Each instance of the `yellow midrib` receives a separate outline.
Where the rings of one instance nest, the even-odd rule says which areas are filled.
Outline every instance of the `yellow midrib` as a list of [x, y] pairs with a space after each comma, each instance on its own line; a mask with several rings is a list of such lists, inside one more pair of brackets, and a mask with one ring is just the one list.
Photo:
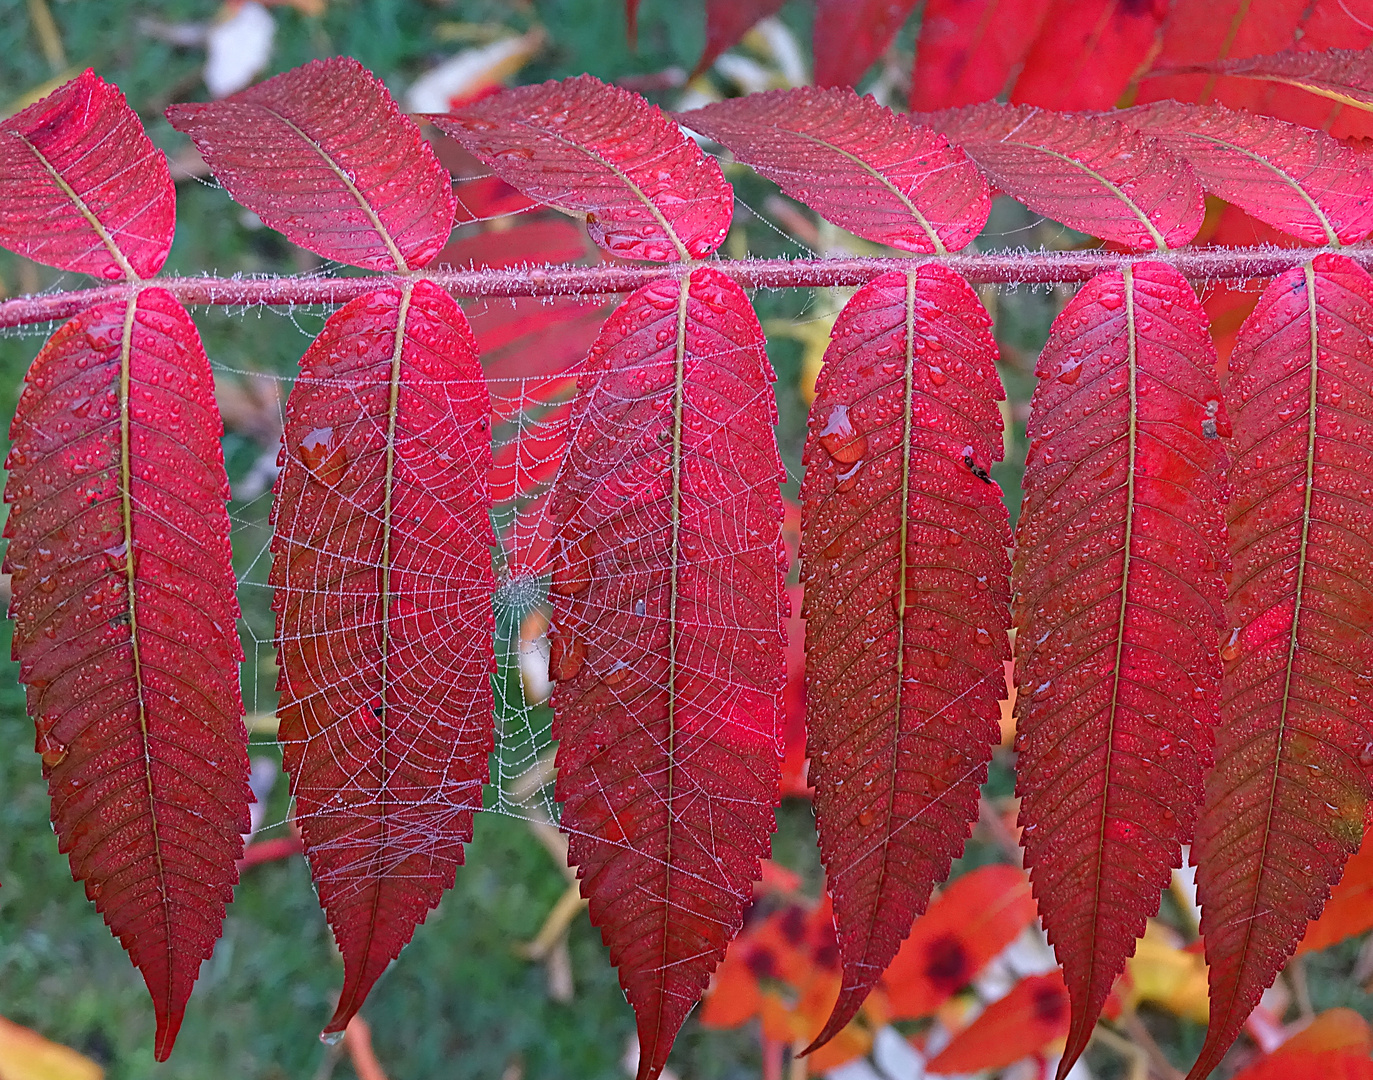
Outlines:
[[121, 344], [118, 400], [120, 416], [120, 496], [125, 556], [124, 571], [128, 606], [131, 655], [150, 820], [150, 829], [166, 932], [167, 963], [169, 981], [174, 970], [171, 901], [159, 825], [149, 726], [148, 708], [141, 652], [136, 597], [136, 562], [133, 524], [131, 418], [132, 347], [138, 296], [134, 294], [126, 303]]
[[113, 258], [126, 278], [131, 281], [141, 280], [138, 275], [99, 219], [38, 148], [24, 136], [18, 136], [32, 152], [56, 184], [70, 200], [90, 225]]
[[[1104, 782], [1093, 876], [1091, 926], [1097, 926], [1102, 904], [1102, 883], [1109, 794], [1112, 788], [1111, 775], [1121, 684], [1121, 664], [1127, 619], [1132, 552], [1138, 425], [1138, 348], [1132, 266], [1127, 264], [1122, 270], [1126, 317], [1129, 412], [1127, 435], [1128, 441], [1128, 463], [1122, 569], [1112, 685], [1105, 741]], [[1094, 981], [1098, 955], [1095, 946], [1089, 953], [1087, 986]]]
[[[662, 941], [661, 962], [659, 966], [659, 996], [665, 995], [667, 974], [672, 965], [668, 954], [673, 846], [675, 771], [676, 680], [678, 664], [678, 608], [681, 547], [682, 457], [685, 378], [686, 333], [690, 282], [690, 272], [679, 278], [679, 293], [676, 316], [676, 339], [674, 347], [674, 367], [670, 512], [670, 578], [669, 582], [667, 704], [667, 747], [665, 804], [666, 810]], [[657, 1032], [652, 1045], [642, 1048], [643, 1053], [655, 1053]], [[657, 1018], [661, 1027], [661, 1008]]]

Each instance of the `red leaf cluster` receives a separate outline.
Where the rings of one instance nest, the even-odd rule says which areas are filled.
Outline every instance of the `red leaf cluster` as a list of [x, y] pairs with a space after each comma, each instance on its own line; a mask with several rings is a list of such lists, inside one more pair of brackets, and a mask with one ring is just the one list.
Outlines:
[[[1373, 231], [1373, 176], [1355, 147], [1287, 120], [1286, 91], [1365, 106], [1367, 71], [1339, 52], [1279, 51], [1291, 41], [1352, 44], [1328, 4], [1277, 5], [1254, 30], [1274, 55], [1238, 60], [1214, 40], [1183, 47], [1199, 5], [988, 1], [926, 8], [910, 117], [838, 88], [771, 92], [713, 105], [679, 118], [839, 226], [921, 257], [867, 280], [837, 319], [807, 431], [800, 545], [806, 625], [806, 734], [837, 948], [812, 1049], [844, 1031], [877, 986], [893, 1010], [930, 1008], [976, 969], [913, 922], [963, 846], [992, 746], [1014, 613], [1022, 838], [1034, 896], [1064, 973], [1027, 982], [982, 1023], [1030, 1016], [1043, 1040], [1067, 1033], [1061, 1072], [1071, 1068], [1185, 844], [1193, 843], [1212, 989], [1211, 1031], [1193, 1077], [1215, 1065], [1320, 908], [1363, 832], [1373, 752], [1367, 687], [1373, 674], [1369, 375], [1373, 280], [1343, 248]], [[453, 194], [448, 169], [378, 81], [350, 59], [317, 61], [220, 102], [171, 109], [234, 198], [304, 248], [378, 273], [310, 345], [288, 403], [272, 540], [283, 746], [307, 857], [346, 965], [337, 1032], [455, 877], [493, 747], [492, 495], [511, 504], [499, 530], [523, 548], [504, 570], [548, 577], [560, 820], [590, 908], [638, 1018], [641, 1080], [652, 1080], [745, 917], [779, 797], [787, 603], [775, 407], [762, 328], [729, 263], [706, 264], [731, 228], [733, 194], [718, 165], [661, 110], [588, 76], [496, 95], [434, 122], [498, 175]], [[149, 983], [164, 1058], [235, 881], [248, 794], [223, 465], [209, 364], [171, 282], [151, 283], [171, 244], [174, 198], [165, 163], [118, 92], [88, 72], [0, 126], [0, 242], [108, 283], [53, 335], [30, 371], [15, 420], [6, 494], [15, 640], [62, 851]], [[995, 470], [1003, 447], [996, 343], [978, 293], [943, 260], [985, 224], [992, 190], [1141, 257], [1091, 279], [1061, 313], [1039, 360], [1015, 564]], [[1269, 283], [1220, 373], [1202, 303], [1169, 260], [1203, 228], [1203, 191], [1323, 252]], [[508, 207], [548, 206], [579, 216], [606, 256], [657, 265], [607, 319], [586, 297], [477, 311], [478, 335], [443, 287], [435, 259], [515, 277], [522, 259], [587, 255], [568, 225], [537, 218], [504, 241], [481, 222]], [[848, 60], [817, 50], [825, 81], [852, 82], [913, 5], [825, 5]], [[1203, 103], [1088, 114], [1143, 86], [1156, 40], [1180, 81], [1204, 70]], [[535, 432], [493, 458], [493, 425]], [[956, 1041], [938, 1067], [968, 1065]], [[1034, 30], [1012, 42], [1002, 16]], [[449, 243], [459, 200], [467, 234]], [[1265, 115], [1219, 107], [1269, 102]], [[1003, 88], [1013, 103], [972, 102]], [[584, 267], [593, 284], [620, 268]]]

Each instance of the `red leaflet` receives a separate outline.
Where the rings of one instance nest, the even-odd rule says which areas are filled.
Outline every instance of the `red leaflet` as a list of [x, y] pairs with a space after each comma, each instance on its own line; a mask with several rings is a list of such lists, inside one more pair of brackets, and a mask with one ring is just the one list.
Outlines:
[[1240, 59], [1181, 65], [1166, 74], [1200, 74], [1266, 81], [1292, 86], [1359, 110], [1373, 111], [1373, 73], [1364, 50], [1332, 49], [1319, 52], [1288, 51]]
[[453, 881], [480, 799], [493, 740], [490, 674], [493, 668], [489, 502], [489, 401], [466, 320], [450, 297], [428, 281], [360, 297], [335, 313], [305, 356], [287, 407], [282, 470], [275, 493], [272, 582], [280, 658], [280, 741], [319, 898], [345, 960], [345, 984], [327, 1031], [342, 1031], [374, 983]]
[[682, 123], [729, 148], [734, 155], [833, 222], [865, 238], [911, 251], [938, 253], [964, 248], [977, 234], [987, 219], [990, 203], [986, 182], [961, 150], [949, 146], [943, 135], [914, 125], [868, 97], [858, 97], [853, 91], [804, 88], [739, 97], [678, 116]]
[[1051, 0], [1040, 31], [1011, 92], [1010, 101], [1059, 109], [1108, 109], [1114, 106], [1133, 76], [1149, 56], [1170, 8], [1169, 0]]
[[1373, 166], [1346, 146], [1325, 133], [1245, 112], [1235, 112], [1216, 106], [1201, 108], [1168, 102], [1124, 113], [1125, 120], [1145, 133], [1159, 138], [1170, 151], [1189, 163], [1206, 189], [1265, 222], [1310, 243], [1338, 245], [1359, 240], [1373, 230]]
[[1234, 569], [1227, 614], [1232, 627], [1221, 651], [1226, 667], [1215, 771], [1207, 781], [1206, 804], [1194, 847], [1211, 989], [1211, 1028], [1192, 1077], [1204, 1077], [1231, 1045], [1247, 1015], [1316, 917], [1362, 836], [1373, 749], [1368, 682], [1373, 673], [1373, 595], [1366, 570], [1373, 556], [1373, 524], [1366, 493], [1373, 464], [1373, 404], [1369, 396], [1367, 337], [1373, 329], [1373, 279], [1347, 257], [1323, 255], [1273, 280], [1243, 328], [1231, 357], [1227, 396], [1233, 407], [1234, 494], [1228, 517]]
[[1023, 979], [1004, 997], [994, 1002], [927, 1064], [927, 1071], [935, 1074], [976, 1072], [1003, 1067], [1028, 1056], [1043, 1052], [1053, 1043], [1068, 1034], [1070, 1007], [1062, 973], [1056, 970], [1046, 974], [1029, 976]]
[[1199, 303], [1187, 282], [1171, 267], [1148, 262], [1093, 278], [1057, 317], [1037, 366], [1016, 557], [1018, 780], [1026, 861], [1046, 931], [1065, 972], [1073, 1007], [1072, 1029], [1059, 1072], [1061, 1078], [1084, 1049], [1107, 994], [1151, 916], [1197, 816], [1203, 771], [1209, 765], [1220, 675], [1216, 647], [1222, 620], [1222, 441], [1229, 431], [1215, 382], [1215, 358]]
[[452, 117], [434, 117], [434, 123], [525, 194], [553, 206], [585, 214], [591, 239], [611, 253], [626, 258], [666, 261], [701, 258], [713, 251], [727, 235], [732, 211], [732, 190], [718, 167], [659, 110], [637, 95], [587, 76], [513, 89], [487, 99]]
[[442, 248], [453, 226], [454, 204], [449, 176], [414, 123], [402, 114], [381, 83], [352, 58], [336, 57], [308, 63], [213, 104], [175, 104], [165, 111], [171, 126], [190, 135], [215, 175], [235, 199], [295, 243], [325, 257], [374, 270], [409, 270], [425, 265]]
[[108, 280], [153, 276], [160, 269], [170, 249], [175, 227], [175, 195], [164, 155], [149, 141], [138, 118], [118, 88], [101, 80], [90, 69], [17, 115], [0, 120], [0, 244], [28, 257], [62, 269], [86, 272]]
[[823, 87], [856, 86], [870, 67], [887, 49], [916, 5], [916, 0], [816, 0], [813, 40], [815, 85]]
[[784, 0], [706, 0], [706, 46], [693, 72], [693, 77], [698, 76], [709, 68], [720, 55], [740, 41], [748, 30], [762, 19], [773, 14], [782, 7]]
[[[1311, 6], [1311, 0], [1268, 0], [1258, 5], [1249, 0], [1174, 0], [1163, 32], [1161, 48], [1151, 67], [1160, 71], [1278, 51], [1295, 45], [1294, 32], [1304, 11]], [[1141, 103], [1170, 100], [1203, 103], [1221, 101], [1235, 108], [1255, 104], [1262, 88], [1255, 84], [1249, 97], [1237, 98], [1219, 86], [1214, 76], [1198, 75], [1155, 77], [1149, 75], [1140, 84], [1136, 100]]]
[[1139, 249], [1176, 247], [1193, 239], [1203, 219], [1202, 190], [1190, 168], [1158, 142], [1108, 117], [1073, 115], [991, 103], [912, 119], [932, 125], [965, 150], [998, 189], [1048, 217], [1086, 233]]
[[1002, 457], [1001, 390], [989, 317], [969, 284], [948, 269], [929, 264], [910, 274], [885, 273], [856, 293], [837, 320], [811, 412], [802, 491], [809, 751], [822, 856], [834, 905], [844, 978], [840, 997], [816, 1047], [847, 1025], [884, 971], [970, 832], [992, 747], [1000, 741], [999, 719], [1007, 646], [1010, 527], [1000, 491], [986, 471]]
[[999, 96], [1015, 73], [1038, 34], [1050, 0], [929, 0], [923, 10], [909, 101], [911, 111], [927, 111], [975, 103]]
[[237, 665], [241, 661], [226, 503], [228, 493], [210, 368], [191, 318], [169, 293], [149, 288], [132, 300], [93, 306], [57, 330], [31, 367], [10, 434], [6, 571], [13, 574], [14, 657], [18, 659], [52, 800], [52, 822], [74, 873], [144, 976], [157, 1013], [156, 1057], [164, 1061], [171, 1051], [193, 983], [219, 934], [248, 825], [248, 766]]
[[1013, 942], [1035, 919], [1035, 905], [1026, 876], [1018, 867], [995, 864], [979, 868], [956, 879], [931, 903], [927, 912], [917, 920], [885, 975], [892, 1019], [914, 1019], [932, 1014], [949, 998], [973, 980], [996, 955]]
[[761, 329], [741, 289], [714, 269], [699, 268], [684, 283], [672, 278], [643, 287], [624, 302], [593, 346], [573, 410], [571, 443], [555, 488], [553, 513], [560, 526], [552, 576], [555, 737], [559, 738], [557, 791], [573, 862], [638, 1021], [641, 1080], [657, 1078], [679, 1028], [738, 929], [773, 826], [779, 779], [779, 700], [784, 676], [780, 464], [774, 441], [775, 410]]

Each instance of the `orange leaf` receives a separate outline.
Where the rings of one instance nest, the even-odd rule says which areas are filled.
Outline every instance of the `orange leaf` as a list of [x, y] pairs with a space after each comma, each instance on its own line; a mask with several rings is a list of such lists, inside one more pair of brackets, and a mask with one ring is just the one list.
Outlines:
[[1291, 1037], [1274, 1051], [1274, 1055], [1290, 1055], [1334, 1051], [1366, 1057], [1373, 1053], [1373, 1034], [1367, 1021], [1351, 1008], [1339, 1007], [1323, 1011], [1305, 1028]]
[[1030, 1055], [1043, 1052], [1054, 1042], [1061, 1044], [1068, 1032], [1069, 1002], [1061, 971], [1056, 970], [1047, 974], [1029, 976], [1016, 985], [1006, 996], [993, 1003], [927, 1064], [927, 1071], [933, 1073], [966, 1073], [1005, 1066]]
[[758, 981], [746, 958], [748, 941], [738, 939], [716, 971], [700, 1015], [700, 1022], [704, 1027], [722, 1029], [740, 1026], [759, 1011], [761, 1000]]
[[1322, 1051], [1272, 1055], [1236, 1074], [1233, 1080], [1373, 1080], [1373, 1061], [1366, 1057], [1338, 1051]]
[[1309, 923], [1305, 936], [1297, 949], [1297, 955], [1322, 949], [1373, 928], [1373, 843], [1371, 830], [1364, 838], [1363, 846], [1347, 863], [1343, 878], [1333, 891], [1320, 918]]
[[69, 1047], [53, 1042], [32, 1030], [0, 1017], [0, 1076], [7, 1080], [101, 1080], [104, 1074], [99, 1065]]
[[911, 933], [886, 972], [885, 980], [893, 1019], [922, 1017], [934, 1011], [941, 1003], [976, 976], [986, 964], [1015, 939], [1035, 918], [1036, 908], [1024, 871], [1006, 864], [983, 867], [955, 880], [914, 923]]

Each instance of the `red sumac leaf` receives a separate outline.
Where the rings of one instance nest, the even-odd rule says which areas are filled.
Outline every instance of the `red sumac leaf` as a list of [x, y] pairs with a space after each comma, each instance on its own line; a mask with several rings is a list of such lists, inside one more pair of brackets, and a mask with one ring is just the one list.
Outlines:
[[171, 126], [189, 135], [216, 176], [234, 198], [296, 244], [327, 258], [374, 270], [410, 270], [427, 264], [444, 245], [452, 228], [455, 206], [450, 177], [414, 123], [402, 113], [381, 82], [350, 57], [316, 60], [214, 103], [173, 105], [165, 111]]
[[1031, 208], [1075, 229], [1137, 249], [1161, 249], [1183, 245], [1195, 236], [1204, 216], [1202, 189], [1188, 165], [1155, 140], [1132, 130], [1109, 116], [1068, 115], [1024, 106], [1015, 107], [988, 103], [959, 110], [911, 117], [914, 121], [930, 124], [964, 149], [998, 189]]
[[[1150, 67], [1163, 70], [1273, 52], [1293, 46], [1294, 35], [1303, 12], [1312, 6], [1311, 0], [1269, 0], [1257, 5], [1250, 0], [1174, 0], [1164, 27], [1160, 52]], [[1182, 102], [1221, 103], [1237, 108], [1255, 103], [1262, 88], [1255, 84], [1250, 98], [1237, 101], [1218, 84], [1214, 76], [1198, 75], [1156, 77], [1150, 74], [1141, 81], [1136, 101], [1141, 104], [1172, 99]]]
[[1012, 102], [1068, 110], [1111, 108], [1149, 55], [1170, 8], [1170, 0], [1052, 0], [1009, 96]]
[[679, 115], [681, 122], [729, 148], [738, 159], [779, 184], [784, 192], [861, 237], [911, 251], [937, 253], [964, 248], [982, 228], [991, 207], [987, 184], [975, 166], [941, 134], [912, 124], [868, 97], [859, 97], [851, 90], [800, 89], [748, 95]]
[[169, 1056], [198, 970], [219, 936], [249, 821], [248, 763], [237, 667], [241, 659], [226, 502], [228, 492], [210, 367], [191, 318], [170, 294], [149, 288], [130, 300], [93, 306], [57, 330], [31, 367], [11, 430], [4, 571], [13, 574], [14, 647], [52, 800], [52, 821], [73, 872], [144, 976], [157, 1013], [156, 1057]]
[[1369, 63], [1366, 50], [1332, 49], [1311, 52], [1285, 51], [1273, 54], [1181, 65], [1166, 74], [1197, 74], [1267, 81], [1291, 86], [1362, 111], [1373, 111], [1373, 67]]
[[316, 889], [345, 961], [345, 987], [326, 1031], [342, 1031], [378, 978], [454, 880], [480, 799], [493, 739], [491, 672], [494, 666], [489, 507], [489, 401], [470, 330], [458, 306], [434, 284], [421, 281], [358, 298], [335, 313], [305, 355], [287, 407], [282, 470], [275, 493], [272, 573], [280, 660], [279, 736]]
[[1010, 526], [1000, 490], [986, 471], [1002, 457], [1001, 390], [989, 317], [970, 285], [943, 266], [927, 265], [909, 273], [889, 272], [860, 289], [838, 317], [812, 407], [802, 494], [810, 774], [828, 887], [833, 899], [844, 987], [816, 1047], [845, 1027], [886, 968], [969, 833], [992, 748], [1000, 741], [999, 719], [1007, 645]]
[[1263, 116], [1211, 106], [1204, 108], [1168, 102], [1123, 113], [1126, 122], [1163, 142], [1173, 153], [1189, 163], [1206, 189], [1264, 222], [1310, 243], [1338, 245], [1359, 240], [1373, 230], [1373, 165], [1326, 133]]
[[1297, 945], [1361, 841], [1373, 751], [1369, 682], [1373, 674], [1373, 595], [1367, 572], [1373, 557], [1373, 518], [1368, 491], [1373, 468], [1373, 410], [1367, 342], [1373, 327], [1373, 278], [1343, 256], [1322, 255], [1272, 281], [1242, 329], [1230, 360], [1227, 396], [1233, 410], [1233, 487], [1228, 524], [1234, 567], [1227, 612], [1231, 628], [1220, 653], [1226, 664], [1215, 770], [1207, 780], [1205, 808], [1193, 848], [1211, 988], [1211, 1028], [1192, 1077], [1205, 1076], [1230, 1046], [1251, 1009]]
[[660, 109], [631, 92], [584, 75], [572, 79], [516, 88], [488, 98], [451, 117], [433, 117], [434, 123], [523, 193], [556, 207], [585, 214], [590, 235], [597, 244], [619, 257], [663, 261], [699, 259], [710, 253], [726, 238], [732, 215], [732, 190], [714, 160], [705, 156]]
[[161, 268], [170, 249], [175, 229], [175, 194], [164, 155], [155, 148], [121, 92], [89, 70], [33, 105], [0, 122], [0, 244], [27, 257], [61, 269], [88, 273], [109, 280], [152, 276]]
[[971, 104], [1000, 96], [1018, 69], [1038, 33], [1050, 0], [928, 0], [923, 10], [909, 101], [911, 111], [926, 111]]
[[698, 268], [686, 280], [668, 279], [640, 288], [615, 312], [592, 348], [574, 405], [569, 448], [555, 486], [553, 513], [560, 526], [552, 573], [554, 651], [564, 657], [553, 697], [561, 822], [590, 907], [638, 1019], [641, 1080], [658, 1076], [678, 1030], [739, 927], [772, 830], [779, 783], [779, 702], [784, 676], [780, 464], [774, 437], [775, 408], [761, 328], [741, 288], [714, 269]]
[[706, 45], [692, 75], [698, 76], [709, 68], [721, 54], [738, 43], [749, 30], [762, 19], [773, 14], [782, 7], [784, 0], [706, 0]]
[[916, 4], [916, 0], [817, 0], [813, 35], [814, 81], [817, 86], [832, 87], [856, 86], [870, 67], [888, 48]]
[[1020, 817], [1026, 858], [1042, 920], [1065, 972], [1073, 1007], [1072, 1027], [1059, 1076], [1080, 1056], [1111, 986], [1153, 913], [1196, 819], [1218, 705], [1223, 549], [1222, 496], [1226, 421], [1215, 380], [1215, 355], [1197, 297], [1176, 269], [1145, 261], [1092, 279], [1057, 317], [1037, 366], [1015, 567]]

